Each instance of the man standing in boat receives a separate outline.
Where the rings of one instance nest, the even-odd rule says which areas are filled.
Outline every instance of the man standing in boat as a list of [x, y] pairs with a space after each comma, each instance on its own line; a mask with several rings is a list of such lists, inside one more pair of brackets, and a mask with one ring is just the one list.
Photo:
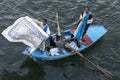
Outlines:
[[[50, 33], [51, 34], [49, 25], [47, 24], [47, 20], [45, 19], [43, 19], [43, 31], [46, 32], [50, 37]], [[45, 49], [45, 42], [43, 42], [42, 47], [42, 51], [46, 50]]]
[[83, 12], [80, 14], [80, 18], [79, 23], [82, 21], [87, 14], [89, 12], [90, 14], [89, 15], [87, 19], [85, 20], [86, 24], [86, 25], [82, 34], [82, 41], [86, 41], [83, 39], [85, 34], [86, 34], [87, 30], [89, 27], [93, 22], [93, 18], [91, 12], [90, 13], [89, 10], [87, 9], [89, 8], [85, 8]]
[[77, 29], [75, 31], [73, 35], [74, 35], [74, 39], [77, 41], [78, 41], [83, 44], [85, 43], [84, 35], [85, 35], [90, 25], [91, 23], [92, 25], [93, 20], [92, 15], [90, 11], [88, 11], [88, 8], [83, 9], [85, 10], [80, 14], [79, 24], [77, 25]]
[[50, 37], [51, 32], [50, 31], [49, 25], [47, 24], [47, 20], [45, 19], [43, 19], [43, 31], [46, 32]]
[[[42, 28], [44, 32], [45, 32], [50, 36], [51, 33], [49, 25], [47, 24], [47, 20], [45, 19], [44, 18], [42, 22], [41, 22], [33, 18], [31, 18], [34, 22]], [[45, 42], [43, 40], [43, 42], [40, 46], [41, 50], [44, 51], [45, 47]]]
[[44, 32], [46, 32], [49, 36], [51, 33], [50, 28], [48, 24], [47, 25], [47, 20], [45, 19], [44, 18], [42, 22], [41, 22], [36, 19], [32, 18], [31, 18], [36, 24], [42, 28]]

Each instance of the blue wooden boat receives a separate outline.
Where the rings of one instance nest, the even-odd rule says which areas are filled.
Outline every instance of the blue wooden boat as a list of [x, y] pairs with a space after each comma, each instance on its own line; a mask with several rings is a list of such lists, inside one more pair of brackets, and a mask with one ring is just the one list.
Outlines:
[[[88, 29], [86, 35], [84, 36], [84, 40], [85, 40], [84, 44], [80, 44], [79, 50], [81, 51], [87, 48], [100, 39], [107, 31], [108, 30], [103, 27], [105, 26], [99, 25], [91, 25]], [[70, 52], [72, 51], [68, 51], [65, 49], [62, 51], [64, 52], [59, 54], [61, 55], [52, 56], [47, 53], [50, 52], [45, 49], [47, 51], [44, 51], [44, 52], [39, 49], [35, 50], [31, 55], [32, 57], [46, 60], [52, 60], [64, 58], [75, 54], [76, 53]], [[75, 32], [75, 30], [77, 29], [73, 28], [72, 29], [66, 30], [60, 34], [62, 34], [62, 36], [67, 36], [65, 35], [70, 36]], [[32, 48], [28, 47], [21, 53], [28, 56], [30, 55], [28, 50], [32, 50], [30, 49]], [[50, 36], [55, 36], [55, 34], [54, 34]], [[49, 39], [47, 40], [46, 41], [46, 42], [50, 40]]]

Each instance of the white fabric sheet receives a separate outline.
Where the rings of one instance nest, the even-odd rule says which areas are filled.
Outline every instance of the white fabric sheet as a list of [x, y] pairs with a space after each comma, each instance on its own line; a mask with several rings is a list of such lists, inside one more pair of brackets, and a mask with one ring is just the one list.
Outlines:
[[[49, 37], [43, 30], [42, 28], [41, 30], [41, 26], [38, 26], [30, 17], [26, 16], [27, 17], [22, 17], [16, 20], [14, 24], [5, 29], [2, 33], [2, 34], [8, 41], [13, 42], [21, 42], [25, 44], [26, 45], [30, 46], [32, 48], [32, 52], [33, 51], [39, 47], [39, 46], [42, 42], [44, 40]], [[41, 23], [42, 25], [42, 22]]]

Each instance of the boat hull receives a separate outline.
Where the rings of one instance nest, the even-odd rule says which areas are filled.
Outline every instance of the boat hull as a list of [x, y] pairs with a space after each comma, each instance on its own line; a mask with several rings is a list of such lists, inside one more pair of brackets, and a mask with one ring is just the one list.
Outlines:
[[[101, 38], [107, 31], [108, 30], [103, 27], [105, 26], [99, 25], [91, 25], [88, 29], [86, 35], [84, 37], [84, 41], [85, 39], [84, 44], [81, 44], [79, 50], [81, 51], [87, 48], [93, 44]], [[39, 49], [35, 50], [31, 55], [32, 56], [36, 58], [47, 60], [52, 60], [64, 58], [75, 54], [76, 53], [65, 51], [67, 50], [63, 49], [63, 53], [60, 53], [60, 55], [52, 56], [49, 55], [48, 51], [45, 51], [43, 52]], [[72, 29], [64, 31], [63, 33], [62, 31], [62, 35], [70, 35], [75, 32], [75, 30], [77, 29], [73, 28]], [[23, 52], [22, 54], [30, 56], [28, 55], [30, 55], [29, 52], [28, 51], [32, 49], [29, 47], [27, 47]], [[55, 36], [55, 34], [51, 35], [54, 36]]]

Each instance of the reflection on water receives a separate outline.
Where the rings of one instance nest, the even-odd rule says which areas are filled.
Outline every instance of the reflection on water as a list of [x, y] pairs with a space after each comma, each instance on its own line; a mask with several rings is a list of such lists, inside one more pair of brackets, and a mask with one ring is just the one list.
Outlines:
[[43, 76], [45, 75], [44, 71], [43, 66], [39, 64], [34, 62], [34, 61], [29, 58], [27, 58], [23, 63], [23, 65], [22, 63], [19, 71], [16, 71], [4, 70], [2, 78], [4, 80], [9, 80], [7, 79], [12, 80], [43, 80]]

